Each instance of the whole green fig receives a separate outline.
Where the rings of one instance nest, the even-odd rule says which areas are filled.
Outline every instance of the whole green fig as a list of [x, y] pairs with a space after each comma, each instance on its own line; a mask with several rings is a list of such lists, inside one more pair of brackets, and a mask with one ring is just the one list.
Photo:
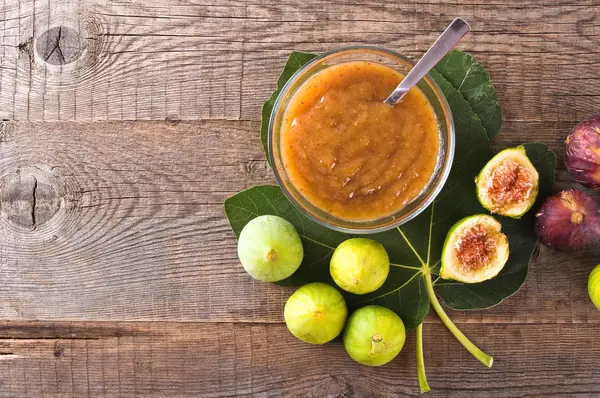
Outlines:
[[588, 293], [591, 300], [594, 305], [600, 310], [600, 263], [592, 271], [589, 276], [588, 283]]
[[290, 222], [280, 217], [269, 215], [264, 215], [255, 218], [246, 224], [240, 234], [238, 244], [238, 256], [246, 272], [254, 278], [262, 281], [273, 282], [282, 280], [290, 276], [297, 270], [301, 263], [304, 255], [302, 243], [297, 232]]

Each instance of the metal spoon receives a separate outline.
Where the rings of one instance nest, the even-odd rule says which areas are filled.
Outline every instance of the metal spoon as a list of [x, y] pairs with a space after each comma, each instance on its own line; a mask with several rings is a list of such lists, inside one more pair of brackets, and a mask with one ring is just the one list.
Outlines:
[[470, 27], [466, 21], [461, 18], [456, 18], [446, 29], [396, 88], [384, 102], [393, 106], [399, 102], [405, 94], [423, 78], [461, 39], [464, 35], [470, 31]]

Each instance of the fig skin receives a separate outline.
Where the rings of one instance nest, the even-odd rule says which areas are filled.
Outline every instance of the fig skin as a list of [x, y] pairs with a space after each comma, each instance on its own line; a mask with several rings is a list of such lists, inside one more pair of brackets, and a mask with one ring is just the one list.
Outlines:
[[567, 138], [565, 142], [565, 164], [567, 169], [578, 182], [589, 188], [596, 189], [600, 189], [600, 116], [583, 121], [575, 126], [572, 132]]
[[588, 279], [588, 293], [591, 300], [595, 307], [600, 310], [600, 264], [598, 264], [591, 272]]
[[546, 199], [536, 216], [536, 233], [543, 244], [556, 250], [565, 252], [574, 251], [600, 242], [600, 202], [582, 191], [574, 190], [566, 190]]
[[296, 337], [305, 342], [313, 344], [323, 344], [332, 340], [342, 332], [348, 315], [348, 310], [344, 297], [335, 287], [319, 282], [313, 282], [301, 287], [289, 297], [284, 308], [284, 320], [289, 331]]
[[370, 293], [380, 288], [385, 281], [389, 273], [390, 261], [387, 253], [384, 247], [378, 242], [370, 239], [362, 238], [352, 238], [341, 243], [336, 249], [330, 261], [330, 273], [336, 285], [348, 292], [356, 294], [365, 294]]
[[246, 224], [240, 234], [238, 241], [238, 256], [246, 272], [255, 279], [267, 282], [275, 282], [288, 278], [300, 267], [304, 254], [301, 240], [293, 225], [281, 217], [270, 215], [263, 215], [255, 218]]
[[376, 305], [369, 305], [358, 309], [349, 316], [343, 335], [343, 341], [345, 349], [349, 356], [358, 363], [369, 366], [381, 366], [393, 360], [400, 352], [404, 345], [406, 337], [406, 330], [403, 322], [397, 314], [388, 308]]

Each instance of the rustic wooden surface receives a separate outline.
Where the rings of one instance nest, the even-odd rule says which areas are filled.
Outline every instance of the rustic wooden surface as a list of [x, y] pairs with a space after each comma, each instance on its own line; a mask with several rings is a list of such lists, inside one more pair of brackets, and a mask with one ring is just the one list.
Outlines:
[[[494, 142], [496, 149], [526, 141], [543, 141], [559, 154], [556, 190], [575, 186], [562, 166], [562, 142], [576, 121], [600, 111], [600, 1], [447, 1], [412, 0], [407, 2], [359, 1], [155, 1], [125, 0], [33, 1], [3, 0], [0, 6], [0, 172], [0, 319], [0, 397], [259, 396], [365, 396], [418, 395], [412, 332], [402, 353], [392, 364], [376, 369], [355, 365], [337, 344], [317, 348], [295, 340], [282, 325], [282, 307], [291, 290], [252, 281], [237, 263], [235, 240], [222, 211], [222, 201], [247, 186], [274, 181], [260, 148], [258, 135], [261, 104], [271, 91], [288, 52], [293, 49], [317, 52], [350, 44], [384, 45], [417, 58], [455, 15], [466, 17], [474, 30], [459, 47], [473, 53], [490, 71], [505, 113], [504, 128]], [[464, 332], [495, 358], [494, 368], [487, 370], [469, 355], [432, 314], [424, 326], [426, 366], [433, 396], [599, 396], [600, 344], [597, 339], [600, 315], [586, 297], [587, 274], [600, 260], [598, 248], [569, 256], [541, 248], [523, 288], [506, 302], [487, 311], [451, 313]]]

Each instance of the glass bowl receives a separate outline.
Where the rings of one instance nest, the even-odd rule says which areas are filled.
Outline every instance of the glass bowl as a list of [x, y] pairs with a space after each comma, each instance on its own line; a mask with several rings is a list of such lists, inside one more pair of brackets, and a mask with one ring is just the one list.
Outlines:
[[268, 142], [270, 160], [277, 180], [282, 190], [291, 202], [298, 208], [300, 212], [316, 222], [333, 230], [355, 234], [365, 234], [385, 231], [401, 225], [414, 218], [430, 205], [442, 188], [450, 172], [454, 153], [455, 141], [454, 125], [450, 108], [441, 90], [428, 74], [417, 86], [425, 95], [433, 108], [438, 121], [439, 133], [439, 147], [436, 166], [430, 180], [418, 196], [397, 212], [375, 219], [357, 221], [338, 218], [315, 206], [302, 195], [289, 178], [283, 165], [280, 143], [282, 122], [289, 103], [302, 84], [325, 67], [346, 62], [359, 61], [376, 62], [394, 68], [405, 76], [413, 67], [415, 63], [395, 52], [381, 47], [358, 46], [338, 49], [320, 55], [301, 67], [288, 81], [281, 91], [274, 105], [270, 120]]

